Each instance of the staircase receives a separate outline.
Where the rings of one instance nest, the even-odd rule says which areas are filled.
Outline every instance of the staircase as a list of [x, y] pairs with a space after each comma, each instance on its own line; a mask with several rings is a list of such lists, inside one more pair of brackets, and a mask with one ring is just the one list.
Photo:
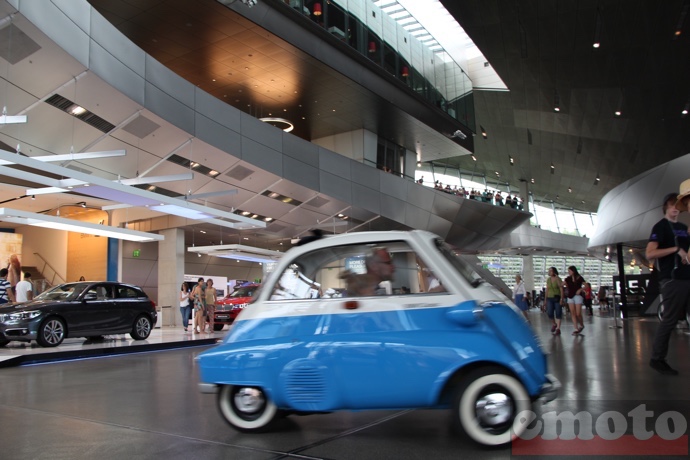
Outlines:
[[34, 293], [37, 294], [42, 292], [52, 287], [52, 285], [48, 282], [40, 271], [35, 267], [22, 266], [22, 280], [25, 273], [30, 273], [32, 282], [34, 287]]

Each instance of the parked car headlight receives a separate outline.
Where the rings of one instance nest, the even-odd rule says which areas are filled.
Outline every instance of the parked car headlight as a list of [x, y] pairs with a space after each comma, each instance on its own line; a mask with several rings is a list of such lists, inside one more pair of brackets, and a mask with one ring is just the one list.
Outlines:
[[25, 311], [23, 312], [11, 313], [7, 315], [8, 319], [11, 321], [29, 320], [38, 317], [41, 313], [41, 311]]

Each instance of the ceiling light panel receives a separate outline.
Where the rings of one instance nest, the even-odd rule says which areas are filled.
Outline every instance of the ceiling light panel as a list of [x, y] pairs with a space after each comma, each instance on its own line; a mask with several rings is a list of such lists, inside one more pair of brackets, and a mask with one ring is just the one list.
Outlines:
[[69, 231], [125, 240], [140, 242], [161, 241], [165, 236], [156, 234], [109, 226], [86, 222], [49, 215], [29, 212], [6, 208], [0, 208], [0, 221], [65, 231]]

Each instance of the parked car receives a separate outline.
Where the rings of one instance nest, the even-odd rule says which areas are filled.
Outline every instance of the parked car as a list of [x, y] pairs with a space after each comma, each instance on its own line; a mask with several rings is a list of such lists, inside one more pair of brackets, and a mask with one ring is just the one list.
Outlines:
[[216, 302], [214, 317], [214, 330], [218, 331], [222, 330], [224, 326], [232, 324], [237, 316], [253, 299], [254, 295], [261, 285], [253, 283], [246, 283]]
[[136, 286], [112, 282], [78, 282], [59, 285], [42, 293], [29, 302], [0, 307], [0, 346], [5, 346], [11, 341], [29, 342], [35, 340], [40, 346], [51, 347], [60, 345], [65, 338], [80, 337], [96, 337], [104, 335], [129, 333], [134, 340], [143, 340], [148, 338], [157, 319], [155, 303], [149, 299], [142, 289]]
[[[425, 231], [357, 232], [328, 237], [291, 249], [279, 260], [249, 309], [243, 309], [222, 343], [198, 356], [202, 392], [216, 393], [220, 413], [231, 426], [246, 433], [267, 430], [282, 416], [348, 410], [419, 408], [452, 409], [455, 427], [480, 444], [503, 445], [521, 433], [522, 426], [516, 416], [538, 400], [547, 401], [556, 398], [559, 382], [547, 372], [546, 357], [534, 333], [518, 309], [494, 287], [484, 281], [467, 262], [437, 236]], [[364, 286], [373, 279], [375, 286]], [[338, 296], [325, 294], [338, 291]]]

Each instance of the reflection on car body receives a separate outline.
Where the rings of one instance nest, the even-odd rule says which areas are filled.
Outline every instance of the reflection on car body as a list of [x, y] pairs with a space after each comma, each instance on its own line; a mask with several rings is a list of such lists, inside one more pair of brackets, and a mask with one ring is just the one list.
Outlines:
[[59, 345], [67, 337], [97, 337], [103, 335], [129, 333], [136, 340], [143, 340], [148, 337], [157, 319], [155, 305], [139, 287], [115, 282], [79, 282], [59, 285], [37, 296], [28, 302], [0, 307], [0, 346], [5, 346], [11, 341], [29, 342], [35, 339], [40, 346], [50, 347]]
[[[222, 344], [198, 356], [202, 391], [217, 393], [220, 412], [230, 425], [243, 432], [267, 430], [283, 414], [351, 410], [417, 408], [452, 408], [458, 429], [480, 444], [497, 445], [509, 442], [521, 429], [517, 414], [530, 408], [533, 401], [554, 399], [559, 383], [547, 373], [546, 357], [526, 320], [500, 292], [480, 279], [475, 270], [437, 236], [424, 231], [398, 232], [365, 232], [334, 236], [291, 249], [279, 261], [250, 308], [241, 312]], [[393, 276], [381, 282], [373, 295], [360, 295], [347, 291], [343, 272], [361, 272], [366, 268], [362, 261], [375, 248], [384, 248], [390, 254]]]

